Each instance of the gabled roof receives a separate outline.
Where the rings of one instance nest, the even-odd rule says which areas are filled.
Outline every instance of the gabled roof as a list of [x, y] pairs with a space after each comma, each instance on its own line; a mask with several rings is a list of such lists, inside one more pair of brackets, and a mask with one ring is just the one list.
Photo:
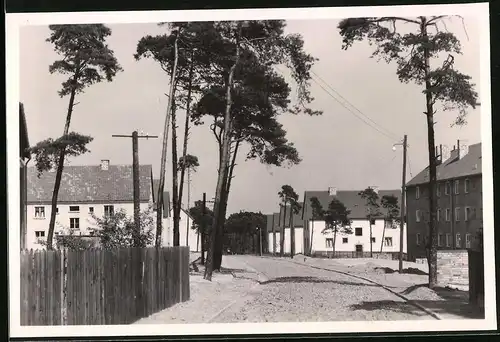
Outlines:
[[[109, 165], [108, 170], [102, 170], [100, 165], [94, 166], [65, 166], [63, 171], [60, 190], [58, 196], [58, 203], [85, 203], [98, 202], [102, 203], [123, 202], [133, 202], [133, 189], [132, 166], [128, 165]], [[28, 186], [27, 203], [49, 203], [51, 202], [56, 172], [44, 172], [38, 179], [36, 167], [28, 167]], [[152, 165], [140, 165], [140, 202], [148, 202], [151, 194], [152, 180]]]
[[[439, 181], [464, 177], [476, 175], [480, 175], [482, 172], [482, 158], [481, 143], [477, 143], [469, 146], [468, 153], [461, 158], [458, 158], [458, 150], [453, 150], [450, 158], [437, 166], [436, 170], [437, 174], [437, 180]], [[418, 174], [405, 185], [412, 186], [428, 183], [429, 181], [428, 171], [429, 167], [427, 167]]]
[[[302, 213], [302, 218], [307, 220], [312, 219], [312, 212], [310, 199], [313, 197], [317, 197], [323, 208], [323, 210], [327, 210], [330, 202], [335, 197], [343, 203], [350, 212], [349, 219], [366, 219], [368, 211], [368, 208], [366, 204], [366, 200], [359, 195], [360, 190], [348, 190], [346, 191], [338, 190], [335, 196], [330, 196], [329, 191], [306, 191], [304, 195], [304, 204]], [[401, 199], [401, 190], [379, 190], [378, 195], [380, 200], [383, 196], [394, 196], [398, 199], [398, 203]], [[380, 211], [384, 212], [383, 207]]]
[[24, 109], [24, 105], [20, 102], [19, 103], [19, 126], [20, 148], [20, 156], [25, 158], [29, 158], [30, 154], [25, 150], [30, 147], [29, 144], [28, 132], [27, 127], [26, 118]]
[[268, 232], [272, 232], [273, 230], [273, 224], [275, 228], [275, 231], [279, 231], [279, 227], [280, 220], [279, 222], [280, 217], [280, 213], [272, 213], [274, 214], [270, 214], [266, 215], [267, 225], [267, 230]]

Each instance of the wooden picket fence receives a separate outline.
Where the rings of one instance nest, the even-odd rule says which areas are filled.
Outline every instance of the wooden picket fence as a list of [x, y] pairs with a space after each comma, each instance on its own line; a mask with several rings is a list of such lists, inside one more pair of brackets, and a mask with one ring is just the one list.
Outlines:
[[21, 299], [21, 325], [41, 326], [46, 325], [95, 325], [128, 324], [190, 298], [189, 275], [189, 247], [171, 247], [167, 248], [125, 248], [113, 250], [93, 249], [78, 251], [45, 250], [21, 252]]

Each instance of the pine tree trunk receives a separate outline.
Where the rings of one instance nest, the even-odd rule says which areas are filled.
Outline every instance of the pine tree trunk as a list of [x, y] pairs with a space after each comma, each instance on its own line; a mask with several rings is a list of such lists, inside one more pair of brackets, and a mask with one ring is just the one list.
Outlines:
[[311, 257], [313, 254], [313, 245], [314, 229], [314, 218], [312, 221], [312, 227], [310, 243], [310, 247], [309, 252]]
[[336, 242], [337, 232], [337, 228], [338, 227], [334, 226], [334, 233], [333, 242], [333, 246], [332, 250], [333, 250], [332, 258], [335, 258], [335, 250]]
[[[437, 284], [437, 246], [438, 232], [436, 228], [436, 190], [436, 162], [435, 147], [434, 124], [433, 118], [434, 114], [432, 98], [432, 95], [430, 91], [431, 85], [429, 77], [430, 73], [430, 55], [429, 50], [425, 45], [423, 49], [424, 55], [425, 70], [426, 106], [426, 111], [428, 135], [429, 172], [429, 209], [430, 213], [429, 228], [429, 245], [425, 247], [428, 249], [429, 283], [429, 288], [434, 288]], [[421, 32], [424, 39], [428, 37], [425, 19], [422, 19]]]
[[172, 103], [172, 112], [171, 116], [172, 122], [172, 193], [173, 215], [173, 246], [180, 246], [180, 224], [179, 226], [180, 209], [178, 199], [179, 195], [178, 190], [178, 168], [177, 149], [176, 112], [175, 103]]
[[290, 212], [290, 235], [291, 233], [290, 240], [290, 256], [293, 260], [293, 258], [295, 254], [295, 229], [293, 219], [293, 211], [291, 207]]
[[163, 213], [163, 206], [164, 200], [163, 196], [165, 183], [166, 159], [168, 142], [168, 135], [171, 117], [171, 113], [175, 89], [176, 76], [178, 57], [178, 38], [176, 37], [174, 44], [174, 63], [171, 76], [169, 94], [167, 105], [163, 137], [160, 175], [157, 200], [157, 218], [156, 227], [157, 225], [155, 243], [156, 247], [161, 247], [162, 241]]
[[[191, 55], [191, 60], [189, 73], [188, 80], [188, 90], [186, 104], [186, 114], [184, 127], [183, 150], [182, 152], [183, 166], [180, 171], [179, 193], [178, 200], [178, 207], [177, 207], [179, 218], [180, 216], [180, 211], [182, 207], [182, 203], [183, 191], [186, 169], [187, 167], [188, 177], [188, 199], [187, 210], [189, 210], [189, 190], [190, 184], [189, 176], [190, 168], [186, 166], [185, 161], [186, 163], [185, 157], [186, 158], [188, 146], [189, 127], [190, 113], [191, 115], [190, 108], [192, 88], [192, 81], [194, 70], [194, 65], [193, 56], [194, 52], [192, 50]], [[187, 219], [186, 236], [186, 246], [189, 246], [189, 219]]]
[[[227, 170], [229, 166], [230, 150], [229, 152], [230, 137], [230, 133], [232, 130], [232, 123], [231, 112], [232, 100], [231, 95], [234, 73], [240, 57], [239, 34], [238, 36], [236, 47], [235, 61], [230, 70], [228, 78], [226, 93], [226, 99], [227, 101], [224, 122], [223, 141], [223, 145], [221, 163], [221, 169], [219, 167], [214, 208], [214, 216], [211, 235], [209, 252], [208, 250], [204, 279], [211, 281], [214, 268], [214, 260], [216, 256], [216, 249], [223, 241], [218, 241], [223, 233], [220, 214], [221, 216], [222, 203], [220, 202], [224, 192], [225, 177], [227, 176]], [[221, 255], [219, 259], [223, 259]]]
[[286, 200], [284, 206], [283, 223], [281, 228], [280, 239], [280, 257], [284, 257], [285, 238], [286, 222]]
[[[57, 210], [58, 199], [58, 195], [60, 188], [64, 167], [65, 153], [65, 147], [60, 152], [57, 167], [54, 187], [52, 196], [51, 205], [51, 212], [47, 237], [47, 249], [52, 251], [53, 247], [53, 240], [55, 225]], [[68, 107], [66, 119], [63, 136], [68, 135], [74, 104], [76, 92], [75, 87], [71, 91]], [[77, 76], [76, 72], [72, 82], [76, 82]]]
[[385, 225], [385, 221], [384, 224], [382, 237], [380, 251], [380, 255], [382, 254], [383, 250], [383, 246], [385, 235], [385, 229], [386, 231]]

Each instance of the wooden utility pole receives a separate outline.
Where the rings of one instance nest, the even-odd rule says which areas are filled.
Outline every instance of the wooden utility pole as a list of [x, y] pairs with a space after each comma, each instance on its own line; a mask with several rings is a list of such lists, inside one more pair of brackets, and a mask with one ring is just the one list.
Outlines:
[[147, 139], [152, 138], [158, 138], [158, 136], [139, 135], [137, 131], [133, 131], [131, 135], [112, 135], [112, 137], [119, 137], [132, 138], [133, 164], [133, 190], [134, 212], [134, 224], [135, 226], [134, 243], [135, 246], [139, 246], [140, 242], [140, 182], [139, 173], [140, 175], [139, 166], [138, 141], [139, 138], [143, 138]]
[[203, 193], [202, 206], [202, 217], [200, 229], [201, 231], [201, 265], [205, 265], [205, 248], [204, 243], [205, 237], [205, 233], [206, 217], [205, 219], [206, 213], [206, 193]]
[[404, 135], [403, 146], [403, 160], [402, 183], [402, 187], [401, 210], [401, 215], [400, 238], [400, 242], [399, 265], [399, 272], [402, 273], [403, 269], [403, 254], [404, 248], [403, 250], [404, 240], [404, 233], [406, 205], [406, 173], [407, 151], [407, 135]]
[[258, 227], [259, 235], [259, 242], [260, 252], [260, 256], [264, 255], [263, 254], [262, 239], [262, 228], [260, 227]]

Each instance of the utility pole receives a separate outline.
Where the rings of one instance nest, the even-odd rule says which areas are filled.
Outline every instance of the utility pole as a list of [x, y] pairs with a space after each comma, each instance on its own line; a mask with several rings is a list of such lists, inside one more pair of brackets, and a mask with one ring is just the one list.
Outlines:
[[261, 258], [263, 254], [262, 239], [262, 228], [258, 227], [259, 235], [259, 241], [260, 253]]
[[139, 164], [138, 143], [138, 139], [141, 138], [149, 139], [150, 138], [158, 138], [157, 136], [141, 135], [138, 134], [137, 130], [134, 130], [131, 135], [112, 135], [112, 137], [119, 137], [132, 138], [133, 165], [133, 190], [134, 212], [134, 224], [135, 226], [134, 243], [135, 246], [139, 246], [140, 242], [139, 238], [140, 236], [140, 191]]
[[[405, 201], [406, 199], [406, 173], [407, 151], [407, 135], [404, 135], [403, 146], [403, 160], [402, 183], [402, 188], [401, 209], [401, 213], [400, 242], [399, 265], [399, 271], [401, 275], [403, 268], [403, 255], [404, 233], [406, 205]], [[434, 194], [430, 194], [431, 196]]]
[[205, 227], [206, 205], [206, 193], [203, 193], [202, 206], [202, 213], [201, 228], [200, 226], [201, 232], [201, 265], [205, 265], [205, 248], [204, 243], [205, 231]]

